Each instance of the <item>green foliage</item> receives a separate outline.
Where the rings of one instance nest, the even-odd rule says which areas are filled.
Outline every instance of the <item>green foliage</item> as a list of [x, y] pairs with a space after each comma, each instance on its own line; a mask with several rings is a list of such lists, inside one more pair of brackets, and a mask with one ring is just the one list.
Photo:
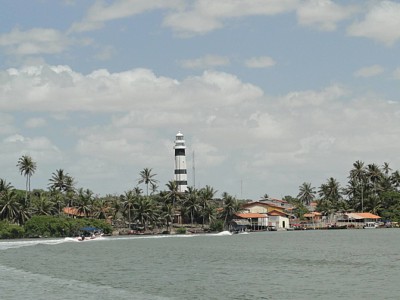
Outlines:
[[176, 229], [176, 233], [179, 234], [186, 234], [186, 228], [184, 227], [180, 227]]
[[222, 232], [224, 227], [224, 221], [219, 219], [215, 219], [217, 220], [213, 220], [210, 224], [209, 227], [210, 231], [215, 232]]
[[62, 217], [46, 216], [33, 216], [30, 220], [26, 222], [25, 227], [25, 233], [27, 237], [36, 237], [40, 236], [47, 237], [53, 237], [74, 236], [78, 234], [80, 229], [87, 226], [95, 227], [100, 229], [106, 234], [112, 233], [112, 227], [103, 220], [91, 219], [75, 219]]
[[0, 223], [0, 237], [1, 239], [5, 239], [22, 238], [24, 235], [24, 230], [21, 226], [13, 224], [9, 224], [8, 222], [2, 221]]

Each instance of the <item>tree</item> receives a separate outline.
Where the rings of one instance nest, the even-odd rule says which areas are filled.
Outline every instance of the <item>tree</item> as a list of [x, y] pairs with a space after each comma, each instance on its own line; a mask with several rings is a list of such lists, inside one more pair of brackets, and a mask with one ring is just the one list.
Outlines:
[[59, 169], [55, 171], [57, 172], [52, 173], [52, 177], [48, 180], [50, 181], [49, 186], [51, 188], [57, 190], [61, 192], [66, 192], [72, 189], [74, 184], [74, 179], [67, 173], [65, 173], [63, 169]]
[[18, 223], [18, 220], [20, 212], [20, 204], [18, 201], [16, 190], [9, 190], [3, 194], [0, 200], [0, 219], [3, 220], [7, 220], [14, 223]]
[[130, 191], [126, 191], [121, 197], [122, 202], [123, 204], [123, 208], [124, 212], [128, 214], [129, 229], [131, 229], [131, 221], [132, 223], [131, 216], [132, 212], [134, 208], [134, 205], [139, 195], [133, 190], [128, 190]]
[[226, 227], [226, 224], [233, 219], [234, 215], [239, 211], [240, 211], [240, 205], [235, 197], [234, 197], [230, 195], [226, 192], [225, 191], [222, 195], [223, 204], [223, 208], [221, 216], [224, 220], [224, 227]]
[[194, 223], [194, 217], [199, 210], [200, 209], [198, 193], [198, 190], [193, 187], [188, 187], [187, 191], [185, 193], [184, 203], [183, 203], [190, 216], [191, 225], [192, 224]]
[[311, 187], [311, 183], [308, 183], [304, 182], [299, 188], [299, 193], [297, 197], [300, 201], [306, 205], [310, 205], [310, 204], [313, 200], [315, 198], [315, 194], [314, 187]]
[[56, 214], [57, 210], [55, 203], [51, 201], [48, 197], [45, 192], [39, 192], [37, 196], [35, 195], [32, 200], [31, 207], [33, 214], [38, 215], [52, 215]]
[[208, 221], [209, 224], [213, 215], [214, 209], [211, 202], [215, 196], [216, 192], [211, 186], [207, 185], [199, 191], [199, 197], [200, 205], [202, 209], [201, 213], [203, 221], [202, 222], [202, 227], [204, 227], [205, 220], [207, 217]]
[[13, 186], [8, 182], [4, 179], [0, 178], [0, 198], [2, 194], [5, 193], [10, 190], [13, 189]]
[[152, 178], [158, 174], [152, 174], [152, 169], [146, 168], [145, 168], [141, 171], [140, 172], [140, 178], [138, 181], [139, 184], [144, 183], [146, 184], [147, 194], [148, 197], [149, 193], [149, 184], [154, 185], [159, 181], [156, 180]]
[[352, 197], [353, 206], [359, 202], [362, 213], [364, 210], [364, 196], [367, 189], [367, 177], [366, 168], [364, 162], [358, 160], [353, 164], [353, 168], [350, 172], [349, 180], [350, 178], [349, 184], [347, 188], [347, 194]]
[[21, 174], [22, 175], [26, 177], [26, 186], [25, 203], [27, 203], [28, 193], [28, 189], [30, 193], [30, 179], [31, 177], [34, 173], [36, 171], [37, 165], [30, 156], [26, 155], [24, 155], [18, 160], [17, 167], [18, 167]]
[[77, 207], [77, 211], [87, 217], [91, 214], [93, 207], [93, 193], [92, 191], [88, 189], [84, 190], [83, 188], [78, 189]]
[[157, 215], [154, 203], [151, 198], [147, 197], [139, 197], [135, 203], [134, 204], [134, 220], [138, 221], [144, 226], [144, 230], [146, 230], [148, 224], [153, 224], [157, 219]]

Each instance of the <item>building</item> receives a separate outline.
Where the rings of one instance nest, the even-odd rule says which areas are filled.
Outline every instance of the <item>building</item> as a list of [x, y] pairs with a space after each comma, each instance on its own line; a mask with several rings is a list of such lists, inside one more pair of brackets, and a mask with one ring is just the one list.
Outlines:
[[185, 151], [186, 148], [183, 134], [179, 131], [176, 135], [175, 146], [174, 145], [175, 153], [175, 166], [174, 179], [178, 186], [178, 191], [181, 192], [185, 192], [187, 189], [187, 171]]
[[[288, 215], [285, 211], [285, 207], [281, 205], [276, 205], [275, 203], [265, 202], [255, 201], [257, 202], [250, 202], [243, 205], [243, 210], [241, 215], [250, 214], [264, 215], [266, 218], [260, 221], [261, 217], [257, 217], [260, 219], [256, 223], [262, 226], [261, 227], [266, 225], [269, 228], [274, 228], [278, 230], [282, 229], [286, 229], [290, 227]], [[254, 224], [254, 222], [251, 223]], [[264, 223], [267, 222], [267, 224]]]

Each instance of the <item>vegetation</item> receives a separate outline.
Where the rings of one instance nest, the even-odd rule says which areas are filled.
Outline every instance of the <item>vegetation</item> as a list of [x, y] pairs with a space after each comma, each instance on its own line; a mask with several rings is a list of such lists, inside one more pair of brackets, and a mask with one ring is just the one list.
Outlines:
[[[146, 184], [146, 195], [137, 185], [119, 195], [97, 196], [93, 191], [81, 187], [77, 188], [74, 178], [62, 169], [57, 169], [50, 177], [47, 190], [31, 189], [30, 179], [38, 167], [30, 156], [24, 155], [17, 162], [18, 171], [26, 178], [26, 190], [15, 189], [12, 184], [0, 177], [0, 238], [11, 238], [45, 236], [51, 237], [74, 236], [80, 228], [87, 226], [102, 228], [105, 233], [111, 233], [113, 229], [158, 233], [174, 231], [180, 233], [186, 232], [186, 227], [196, 228], [197, 233], [202, 229], [206, 231], [221, 231], [227, 228], [230, 222], [241, 209], [242, 201], [225, 192], [221, 194], [221, 198], [216, 198], [217, 192], [210, 185], [199, 189], [190, 186], [184, 193], [178, 191], [177, 183], [173, 181], [166, 182], [164, 190], [157, 191], [155, 175], [149, 167], [139, 172], [140, 178], [136, 184]], [[317, 202], [317, 211], [327, 216], [339, 211], [371, 212], [379, 215], [384, 219], [400, 222], [400, 173], [391, 169], [387, 162], [380, 167], [376, 164], [366, 164], [361, 161], [356, 161], [349, 172], [347, 184], [343, 188], [335, 178], [328, 178], [320, 187], [314, 187], [310, 182], [305, 182], [299, 186], [299, 194], [295, 197], [287, 196], [283, 198], [294, 206], [293, 214], [301, 219], [308, 209], [311, 202]], [[268, 193], [263, 198], [268, 199]]]

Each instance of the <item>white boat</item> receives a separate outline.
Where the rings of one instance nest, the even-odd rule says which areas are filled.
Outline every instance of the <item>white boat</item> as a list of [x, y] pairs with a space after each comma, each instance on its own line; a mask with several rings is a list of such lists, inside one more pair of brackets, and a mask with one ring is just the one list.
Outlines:
[[77, 237], [75, 238], [79, 241], [83, 241], [92, 240], [97, 238], [103, 236], [103, 234], [100, 229], [99, 229], [92, 227], [86, 227], [80, 229], [82, 233]]
[[375, 222], [365, 222], [364, 226], [362, 227], [365, 229], [373, 229], [378, 228], [378, 224]]

